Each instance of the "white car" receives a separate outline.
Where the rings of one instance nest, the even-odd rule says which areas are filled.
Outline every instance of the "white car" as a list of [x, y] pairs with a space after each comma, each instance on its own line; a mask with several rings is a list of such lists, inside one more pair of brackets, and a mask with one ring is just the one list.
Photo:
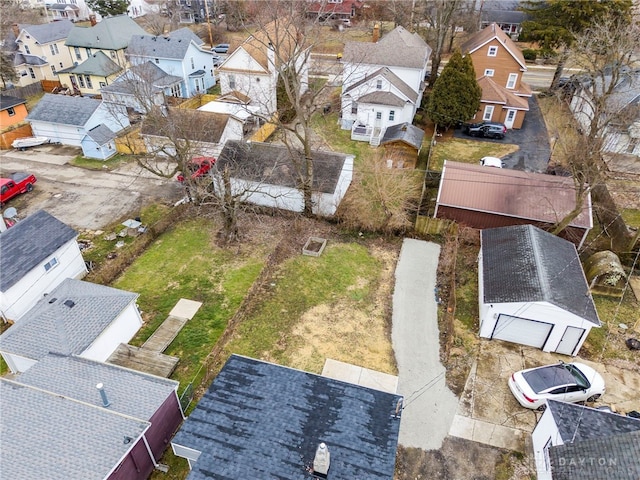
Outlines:
[[593, 402], [603, 395], [605, 391], [605, 383], [601, 375], [591, 367], [581, 363], [561, 363], [533, 368], [515, 372], [508, 381], [509, 388], [516, 399], [522, 406], [531, 409], [545, 410], [548, 399], [573, 403], [578, 402]]
[[496, 157], [486, 156], [487, 157], [483, 157], [480, 161], [480, 165], [485, 166], [493, 167], [502, 168], [504, 167], [504, 163], [501, 159]]

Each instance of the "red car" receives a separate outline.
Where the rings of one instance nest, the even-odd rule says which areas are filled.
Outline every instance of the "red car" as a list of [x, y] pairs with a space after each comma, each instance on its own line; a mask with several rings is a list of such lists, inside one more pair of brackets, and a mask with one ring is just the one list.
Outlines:
[[[203, 176], [207, 174], [215, 163], [216, 159], [213, 157], [196, 157], [191, 160], [187, 166], [190, 176], [189, 176], [192, 180]], [[181, 183], [187, 180], [185, 176], [181, 171], [176, 178]]]
[[0, 178], [0, 206], [4, 205], [8, 200], [19, 194], [29, 192], [33, 190], [33, 184], [35, 184], [37, 180], [34, 175], [23, 172], [14, 172], [9, 175], [8, 178]]

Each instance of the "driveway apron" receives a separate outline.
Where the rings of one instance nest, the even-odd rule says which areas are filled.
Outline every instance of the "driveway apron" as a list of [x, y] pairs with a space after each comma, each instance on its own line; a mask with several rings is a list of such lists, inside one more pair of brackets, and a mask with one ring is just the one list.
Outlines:
[[396, 280], [393, 298], [392, 341], [398, 368], [398, 393], [404, 396], [404, 402], [398, 443], [406, 447], [420, 448], [426, 450], [439, 449], [448, 433], [457, 408], [458, 399], [447, 387], [445, 381], [445, 369], [439, 359], [439, 335], [435, 294], [436, 277], [440, 248], [438, 244], [412, 239], [404, 239], [395, 273]]

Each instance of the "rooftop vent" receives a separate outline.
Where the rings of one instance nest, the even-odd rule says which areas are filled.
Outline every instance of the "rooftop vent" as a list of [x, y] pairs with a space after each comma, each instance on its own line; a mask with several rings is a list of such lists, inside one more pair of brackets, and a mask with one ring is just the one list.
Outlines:
[[64, 305], [70, 308], [72, 308], [76, 305], [75, 304], [72, 300], [66, 300], [64, 303]]
[[48, 302], [50, 304], [52, 304], [56, 302], [57, 300], [57, 298], [53, 297], [55, 298], [51, 298]]
[[318, 478], [326, 479], [330, 465], [330, 453], [325, 443], [320, 443], [317, 447], [313, 463], [313, 475]]
[[102, 383], [98, 383], [96, 386], [100, 394], [103, 403], [103, 407], [107, 407], [111, 404], [110, 403], [104, 390], [104, 387]]

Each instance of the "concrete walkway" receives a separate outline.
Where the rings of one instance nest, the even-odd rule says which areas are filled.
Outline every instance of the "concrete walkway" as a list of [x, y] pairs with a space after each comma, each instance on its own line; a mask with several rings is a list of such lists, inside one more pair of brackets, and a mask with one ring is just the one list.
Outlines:
[[448, 434], [456, 412], [458, 400], [445, 384], [445, 369], [439, 359], [439, 333], [437, 321], [437, 307], [434, 293], [440, 248], [438, 244], [405, 238], [395, 272], [396, 280], [393, 298], [392, 341], [398, 368], [398, 393], [404, 396], [404, 406], [398, 442], [405, 447], [413, 447], [425, 450], [439, 449]]

